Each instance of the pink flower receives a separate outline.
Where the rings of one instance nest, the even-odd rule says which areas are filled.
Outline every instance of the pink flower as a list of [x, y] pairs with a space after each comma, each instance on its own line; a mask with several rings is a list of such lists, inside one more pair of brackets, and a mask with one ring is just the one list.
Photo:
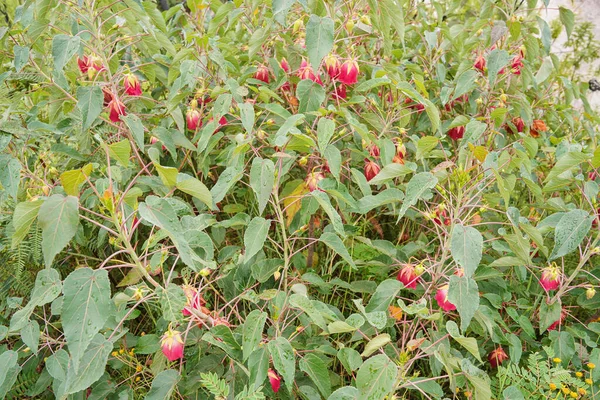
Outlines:
[[380, 151], [379, 147], [375, 144], [371, 144], [368, 148], [369, 154], [373, 157], [378, 158], [380, 155]]
[[130, 73], [125, 75], [123, 83], [125, 90], [126, 93], [131, 96], [140, 96], [142, 93], [140, 82], [138, 78], [135, 75]]
[[320, 172], [313, 172], [308, 175], [306, 179], [306, 185], [311, 192], [317, 189], [318, 189], [318, 182], [324, 179], [326, 177]]
[[161, 349], [163, 353], [169, 361], [174, 361], [183, 358], [184, 344], [181, 334], [179, 331], [169, 329], [161, 338]]
[[332, 95], [333, 100], [345, 100], [347, 97], [347, 90], [345, 85], [339, 84], [335, 89], [335, 90]]
[[488, 354], [488, 360], [492, 368], [496, 368], [506, 360], [510, 357], [506, 354], [502, 347], [497, 348]]
[[190, 130], [194, 131], [201, 125], [200, 120], [201, 116], [200, 111], [195, 108], [189, 108], [186, 113], [186, 117], [187, 127]]
[[199, 311], [203, 305], [204, 307], [205, 302], [198, 290], [192, 286], [188, 285], [183, 286], [183, 290], [186, 296], [187, 300], [186, 304], [183, 309], [182, 312], [184, 316], [189, 316], [193, 313], [190, 310], [194, 309]]
[[465, 130], [465, 126], [460, 126], [452, 128], [447, 132], [447, 134], [451, 139], [456, 141], [457, 140], [463, 138]]
[[456, 309], [456, 306], [449, 301], [448, 300], [448, 292], [449, 286], [447, 285], [443, 285], [437, 292], [435, 298], [438, 304], [443, 310], [447, 312], [452, 311]]
[[486, 67], [486, 59], [482, 56], [484, 55], [479, 55], [476, 59], [474, 63], [474, 68], [475, 68], [483, 73]]
[[115, 97], [113, 97], [109, 103], [108, 105], [109, 109], [109, 117], [112, 122], [116, 122], [120, 121], [121, 116], [125, 116], [126, 114], [125, 105], [119, 100]]
[[311, 66], [304, 60], [302, 60], [300, 68], [298, 72], [298, 75], [302, 80], [307, 79], [311, 80], [316, 83], [317, 83], [322, 86], [323, 84], [319, 76], [315, 75]]
[[521, 55], [518, 55], [513, 58], [511, 66], [512, 70], [512, 72], [516, 75], [520, 75], [521, 72], [520, 71], [524, 64], [523, 64]]
[[338, 77], [339, 81], [347, 85], [356, 84], [359, 72], [359, 68], [358, 63], [354, 60], [348, 60], [343, 63], [340, 68], [340, 72]]
[[90, 66], [90, 58], [84, 55], [83, 58], [79, 58], [78, 56], [77, 60], [78, 66], [82, 74], [83, 73], [87, 73], [88, 70]]
[[559, 270], [555, 267], [547, 267], [542, 270], [541, 277], [539, 283], [543, 287], [545, 291], [555, 290], [559, 287], [561, 279], [561, 275]]
[[279, 391], [281, 383], [281, 379], [273, 369], [269, 369], [268, 372], [268, 376], [271, 387], [274, 393], [276, 393]]
[[333, 79], [337, 78], [340, 73], [341, 69], [341, 64], [338, 58], [332, 55], [328, 55], [330, 56], [326, 57], [324, 62], [326, 70], [331, 79]]
[[286, 59], [287, 58], [282, 58], [280, 62], [280, 67], [287, 73], [289, 73], [291, 69], [289, 64]]
[[406, 264], [397, 274], [397, 280], [403, 283], [404, 287], [408, 289], [416, 289], [417, 284], [419, 281], [419, 277], [422, 272], [422, 268], [414, 266], [410, 264]]
[[367, 159], [365, 159], [365, 161], [364, 174], [367, 180], [368, 181], [372, 180], [380, 171], [380, 166], [376, 163]]
[[255, 79], [262, 81], [267, 84], [270, 82], [269, 73], [269, 72], [268, 68], [263, 65], [262, 65], [260, 66], [259, 66], [254, 76]]

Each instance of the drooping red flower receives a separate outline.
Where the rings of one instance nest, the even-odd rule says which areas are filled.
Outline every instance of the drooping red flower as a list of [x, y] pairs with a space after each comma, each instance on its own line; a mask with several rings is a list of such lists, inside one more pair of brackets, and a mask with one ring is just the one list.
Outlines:
[[474, 68], [482, 72], [484, 72], [484, 71], [486, 67], [486, 60], [484, 56], [483, 55], [479, 55], [476, 59], [474, 63]]
[[195, 131], [200, 125], [201, 127], [201, 114], [199, 110], [194, 107], [192, 107], [187, 110], [186, 114], [186, 118], [187, 128], [190, 130]]
[[103, 106], [106, 107], [108, 106], [111, 101], [112, 101], [113, 97], [112, 93], [107, 89], [104, 88], [102, 89], [103, 93]]
[[547, 267], [543, 269], [540, 280], [540, 284], [545, 291], [555, 290], [559, 287], [561, 280], [561, 274], [557, 267]]
[[418, 283], [420, 278], [419, 278], [422, 272], [422, 267], [418, 266], [414, 266], [411, 264], [407, 264], [397, 273], [397, 280], [403, 283], [404, 287], [408, 289], [416, 289]]
[[338, 58], [333, 55], [329, 55], [329, 56], [325, 58], [324, 62], [326, 71], [332, 80], [333, 79], [337, 78], [340, 73], [341, 69], [341, 64]]
[[409, 98], [406, 98], [404, 101], [405, 104], [409, 106], [409, 108], [414, 109], [416, 109], [419, 114], [420, 114], [425, 110], [425, 106], [422, 104], [413, 102], [413, 100]]
[[290, 66], [286, 58], [282, 58], [280, 62], [280, 67], [287, 73], [289, 73], [291, 70]]
[[488, 360], [492, 368], [496, 368], [509, 358], [507, 354], [505, 352], [502, 347], [497, 347], [496, 349], [489, 353], [488, 358]]
[[119, 99], [114, 96], [111, 100], [108, 105], [109, 109], [109, 117], [112, 122], [116, 122], [120, 121], [121, 117], [126, 115], [126, 110], [125, 106]]
[[281, 383], [281, 379], [273, 369], [269, 369], [268, 372], [268, 376], [271, 387], [274, 393], [276, 393], [279, 391]]
[[534, 120], [532, 125], [530, 129], [530, 133], [532, 137], [536, 138], [540, 136], [540, 132], [546, 132], [548, 129], [544, 121], [540, 120]]
[[184, 285], [183, 288], [187, 300], [182, 312], [184, 316], [189, 316], [192, 314], [191, 310], [200, 310], [206, 303], [201, 295], [197, 289], [190, 285]]
[[447, 134], [452, 140], [456, 141], [462, 138], [463, 138], [465, 131], [465, 127], [463, 126], [456, 126], [458, 127], [451, 128], [447, 133]]
[[254, 78], [263, 82], [267, 84], [270, 82], [269, 71], [267, 67], [263, 65], [260, 65], [255, 73]]
[[298, 76], [302, 79], [308, 79], [322, 86], [323, 84], [319, 76], [314, 74], [312, 67], [304, 60], [302, 60], [300, 68], [298, 71]]
[[456, 306], [449, 301], [448, 300], [448, 292], [449, 286], [447, 285], [443, 285], [437, 292], [435, 298], [438, 304], [443, 310], [447, 312], [452, 311], [456, 309]]
[[307, 177], [305, 181], [306, 185], [310, 192], [314, 191], [314, 190], [318, 189], [318, 183], [326, 177], [320, 172], [311, 172]]
[[161, 341], [161, 349], [163, 353], [169, 361], [174, 361], [183, 358], [184, 348], [184, 344], [180, 331], [170, 329], [162, 336]]
[[521, 69], [524, 65], [522, 61], [523, 59], [521, 55], [518, 55], [513, 58], [511, 65], [512, 72], [516, 75], [520, 75], [521, 73]]
[[380, 166], [376, 163], [365, 158], [364, 174], [367, 180], [368, 181], [372, 180], [380, 171]]
[[142, 93], [140, 82], [138, 78], [134, 74], [130, 73], [125, 75], [123, 82], [124, 87], [127, 94], [131, 96], [140, 96]]
[[345, 100], [347, 97], [347, 91], [346, 86], [342, 84], [338, 84], [335, 89], [331, 97], [335, 100]]
[[358, 79], [359, 69], [358, 63], [354, 60], [347, 60], [341, 65], [340, 70], [338, 77], [339, 81], [347, 85], [351, 85], [356, 83]]
[[79, 58], [78, 56], [77, 60], [78, 66], [82, 74], [83, 73], [87, 73], [89, 68], [90, 68], [90, 61], [89, 57], [84, 55], [82, 58]]
[[380, 155], [380, 149], [377, 145], [373, 143], [374, 144], [369, 145], [368, 149], [369, 153], [372, 157], [378, 158]]
[[[523, 120], [519, 117], [514, 117], [511, 122], [515, 127], [517, 130], [517, 132], [521, 133], [524, 131], [525, 125]], [[508, 124], [505, 124], [505, 128], [508, 134], [513, 134], [513, 132], [511, 128]]]

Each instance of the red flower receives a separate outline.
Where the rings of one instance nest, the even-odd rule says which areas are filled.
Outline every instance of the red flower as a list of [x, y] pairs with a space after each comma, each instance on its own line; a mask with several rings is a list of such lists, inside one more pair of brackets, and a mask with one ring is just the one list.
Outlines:
[[287, 73], [289, 73], [291, 69], [289, 64], [286, 59], [287, 58], [282, 58], [280, 62], [280, 67]]
[[488, 360], [492, 368], [496, 368], [506, 360], [510, 357], [506, 354], [502, 347], [497, 348], [488, 354]]
[[326, 57], [324, 62], [326, 71], [330, 77], [332, 79], [333, 79], [337, 78], [340, 73], [341, 69], [341, 64], [338, 58], [332, 55], [328, 55], [330, 56]]
[[456, 141], [457, 140], [463, 138], [465, 130], [465, 126], [460, 126], [452, 128], [447, 132], [447, 134], [451, 139]]
[[87, 73], [87, 72], [90, 67], [90, 58], [84, 55], [83, 58], [79, 58], [78, 56], [77, 60], [78, 66], [82, 74], [83, 73]]
[[323, 84], [319, 76], [315, 75], [311, 66], [304, 60], [302, 60], [300, 68], [298, 72], [298, 76], [302, 79], [308, 79], [322, 86]]
[[311, 192], [317, 189], [318, 189], [318, 183], [326, 177], [320, 172], [313, 172], [308, 175], [305, 181], [306, 185]]
[[365, 161], [364, 174], [367, 180], [368, 181], [369, 181], [375, 177], [380, 171], [380, 166], [376, 163], [367, 159], [365, 159]]
[[486, 59], [482, 56], [484, 55], [479, 55], [476, 59], [474, 63], [474, 68], [482, 72], [484, 72], [484, 71], [486, 67]]
[[269, 73], [269, 72], [268, 68], [262, 65], [260, 66], [259, 66], [254, 76], [255, 79], [262, 81], [267, 84], [270, 82]]
[[126, 93], [131, 96], [140, 96], [142, 93], [140, 82], [138, 78], [135, 75], [130, 73], [125, 75], [123, 83], [125, 90]]
[[523, 64], [521, 55], [518, 55], [513, 58], [511, 66], [512, 70], [512, 72], [516, 75], [520, 75], [521, 72], [520, 71], [524, 64]]
[[269, 369], [268, 372], [268, 376], [271, 387], [274, 393], [276, 393], [279, 391], [281, 383], [281, 379], [273, 369]]
[[536, 138], [540, 136], [540, 132], [544, 132], [548, 130], [548, 129], [544, 121], [540, 120], [534, 120], [532, 125], [530, 129], [530, 133], [532, 137]]
[[188, 285], [183, 286], [183, 290], [186, 296], [187, 300], [186, 304], [183, 309], [182, 312], [184, 316], [189, 316], [192, 314], [190, 310], [194, 309], [199, 311], [205, 304], [205, 302], [198, 290], [192, 286]]
[[562, 311], [561, 312], [560, 315], [559, 320], [556, 321], [548, 327], [547, 331], [555, 330], [561, 325], [566, 317], [566, 312], [564, 308], [560, 310]]
[[406, 264], [397, 274], [397, 280], [403, 283], [404, 287], [408, 289], [416, 289], [417, 284], [419, 281], [419, 277], [423, 271], [421, 266], [414, 266], [410, 264]]
[[341, 84], [338, 84], [332, 96], [332, 98], [336, 100], [345, 100], [347, 97], [347, 90], [345, 85]]
[[379, 147], [375, 144], [371, 144], [368, 148], [369, 154], [373, 157], [378, 158], [380, 155], [380, 151]]
[[125, 116], [126, 115], [125, 106], [122, 102], [115, 97], [113, 96], [108, 105], [109, 109], [109, 115], [110, 119], [112, 122], [116, 122], [120, 121], [121, 116]]
[[104, 107], [107, 107], [111, 101], [112, 101], [113, 97], [112, 93], [108, 90], [103, 88], [102, 90], [103, 92], [103, 103]]
[[190, 130], [195, 131], [201, 124], [200, 120], [201, 116], [200, 111], [194, 107], [187, 109], [186, 116], [187, 128]]
[[425, 106], [423, 104], [419, 103], [414, 103], [410, 98], [406, 98], [404, 101], [405, 104], [409, 105], [409, 108], [414, 109], [416, 109], [419, 114], [423, 112], [425, 110]]
[[183, 340], [179, 331], [169, 329], [162, 337], [161, 342], [161, 349], [163, 353], [169, 361], [174, 361], [183, 357], [184, 344]]
[[546, 291], [555, 290], [559, 287], [561, 279], [561, 275], [559, 270], [555, 267], [547, 267], [543, 269], [540, 280], [540, 284], [544, 289]]
[[347, 85], [351, 85], [357, 82], [359, 72], [359, 68], [358, 63], [354, 60], [348, 60], [343, 63], [340, 68], [340, 72], [338, 77], [339, 81]]
[[438, 304], [443, 310], [447, 312], [452, 311], [456, 309], [456, 306], [449, 301], [448, 300], [448, 292], [449, 286], [447, 285], [443, 285], [437, 292], [435, 298]]

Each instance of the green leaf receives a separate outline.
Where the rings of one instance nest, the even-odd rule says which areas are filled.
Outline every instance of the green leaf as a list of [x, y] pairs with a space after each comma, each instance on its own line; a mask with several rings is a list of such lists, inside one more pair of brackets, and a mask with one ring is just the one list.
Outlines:
[[469, 143], [475, 143], [481, 136], [487, 128], [487, 124], [476, 120], [472, 120], [466, 125], [465, 129], [465, 133], [463, 138], [461, 141], [461, 146], [465, 146]]
[[363, 362], [359, 352], [354, 349], [347, 347], [345, 347], [337, 351], [337, 357], [340, 361], [348, 373], [350, 374], [361, 366]]
[[334, 34], [334, 22], [328, 17], [320, 17], [313, 14], [310, 17], [306, 27], [306, 35], [305, 42], [308, 56], [314, 70], [317, 71], [319, 68], [322, 60], [331, 50], [333, 46]]
[[377, 311], [387, 311], [389, 306], [403, 287], [402, 283], [395, 279], [387, 279], [380, 283], [375, 291], [369, 302], [365, 308], [365, 311], [369, 313]]
[[553, 65], [552, 61], [550, 57], [545, 57], [543, 62], [535, 76], [535, 81], [538, 85], [544, 82], [551, 74], [553, 69]]
[[39, 344], [40, 332], [40, 327], [37, 321], [33, 320], [28, 322], [21, 330], [21, 338], [24, 344], [29, 347], [33, 354], [37, 354]]
[[586, 211], [577, 209], [564, 214], [558, 223], [555, 230], [555, 245], [550, 255], [549, 260], [550, 261], [568, 254], [575, 250], [583, 240], [591, 228], [594, 217], [589, 215]]
[[320, 118], [317, 125], [317, 140], [320, 153], [323, 154], [325, 153], [325, 150], [330, 142], [335, 132], [335, 124], [333, 120], [326, 118]]
[[450, 336], [458, 342], [462, 346], [473, 355], [481, 362], [482, 362], [476, 338], [468, 338], [464, 336], [459, 333], [458, 327], [454, 321], [446, 321], [446, 329]]
[[420, 138], [417, 142], [417, 159], [425, 158], [430, 152], [438, 146], [439, 142], [439, 138], [432, 136], [425, 136]]
[[334, 229], [340, 236], [344, 237], [345, 235], [342, 219], [336, 210], [332, 205], [329, 198], [326, 193], [319, 190], [315, 190], [311, 192], [312, 197], [316, 199], [319, 204], [323, 209], [326, 213]]
[[358, 396], [359, 394], [358, 389], [352, 386], [346, 386], [338, 389], [331, 394], [332, 395], [327, 398], [327, 400], [355, 400]]
[[80, 36], [71, 36], [63, 34], [55, 35], [52, 42], [52, 55], [53, 57], [55, 70], [62, 71], [64, 67], [70, 60], [75, 54], [78, 50], [80, 46]]
[[243, 327], [243, 334], [242, 341], [243, 357], [244, 361], [248, 359], [251, 354], [255, 351], [262, 338], [263, 330], [267, 317], [267, 313], [256, 310], [252, 310], [246, 317]]
[[244, 260], [248, 261], [262, 249], [267, 236], [271, 221], [260, 217], [255, 217], [249, 224], [244, 235], [244, 243], [245, 249]]
[[18, 354], [16, 351], [8, 350], [0, 354], [0, 399], [3, 399], [13, 385], [21, 368], [18, 364]]
[[158, 296], [161, 307], [163, 318], [168, 321], [175, 322], [182, 320], [182, 311], [187, 302], [187, 298], [183, 290], [180, 286], [170, 282], [164, 290], [162, 287], [157, 288], [156, 292]]
[[252, 276], [258, 281], [262, 283], [266, 282], [270, 278], [272, 277], [275, 272], [281, 268], [284, 264], [282, 259], [278, 258], [273, 258], [271, 259], [266, 259], [260, 260], [254, 263], [251, 267], [252, 272]]
[[112, 304], [110, 296], [111, 290], [107, 271], [102, 269], [94, 270], [86, 267], [78, 269], [69, 274], [65, 280], [63, 289], [64, 297], [61, 315], [63, 324], [63, 328], [69, 351], [73, 360], [74, 369], [79, 369], [79, 364], [86, 350], [99, 330], [103, 328], [111, 313]]
[[349, 264], [354, 268], [357, 268], [352, 258], [348, 252], [341, 239], [334, 233], [330, 232], [327, 232], [322, 234], [319, 240], [324, 243], [333, 250], [339, 255]]
[[134, 114], [128, 114], [120, 119], [125, 122], [130, 131], [135, 142], [139, 149], [144, 149], [144, 127], [140, 119]]
[[271, 340], [268, 344], [268, 349], [273, 361], [273, 364], [276, 370], [283, 378], [289, 391], [291, 394], [295, 375], [295, 358], [293, 349], [289, 342], [284, 337], [279, 337], [274, 340]]
[[470, 277], [473, 275], [481, 260], [483, 247], [483, 237], [477, 230], [471, 227], [465, 227], [460, 224], [456, 224], [452, 230], [451, 243], [450, 247], [452, 256], [457, 263], [464, 269], [465, 276]]
[[225, 197], [228, 193], [231, 188], [243, 177], [243, 172], [236, 166], [228, 166], [219, 177], [216, 184], [211, 188], [211, 193], [213, 197], [213, 201], [215, 204], [221, 202]]
[[512, 386], [510, 386], [503, 390], [502, 394], [503, 396], [503, 400], [525, 400], [525, 398], [522, 392], [515, 386], [510, 385]]
[[267, 376], [270, 361], [268, 352], [265, 347], [260, 347], [255, 349], [251, 354], [248, 360], [248, 368], [250, 372], [250, 376], [249, 383], [250, 388], [255, 390], [259, 388], [263, 383]]
[[391, 342], [391, 338], [389, 334], [384, 333], [375, 337], [368, 342], [365, 346], [363, 351], [361, 355], [363, 357], [368, 357], [381, 348], [387, 344]]
[[157, 149], [151, 148], [148, 152], [148, 154], [163, 184], [168, 188], [173, 188], [177, 184], [177, 180], [178, 172], [177, 168], [161, 166], [159, 162], [159, 153]]
[[207, 205], [207, 207], [212, 209], [213, 205], [212, 195], [209, 189], [201, 182], [197, 179], [189, 175], [180, 172], [177, 176], [177, 181], [175, 187], [183, 192], [193, 196]]
[[109, 356], [113, 348], [112, 342], [104, 338], [102, 334], [98, 333], [94, 337], [86, 351], [83, 355], [79, 366], [74, 362], [69, 364], [65, 384], [66, 390], [65, 394], [70, 394], [79, 392], [86, 389], [101, 378], [104, 373]]
[[324, 397], [327, 398], [331, 393], [331, 384], [327, 367], [323, 360], [313, 353], [309, 353], [299, 361], [299, 366], [300, 370], [306, 373]]
[[93, 169], [93, 165], [90, 163], [84, 167], [79, 169], [67, 171], [63, 172], [60, 176], [60, 180], [64, 190], [67, 195], [78, 197], [79, 195], [79, 186], [86, 181], [86, 177], [89, 178]]
[[356, 386], [359, 392], [357, 400], [379, 400], [383, 399], [393, 391], [395, 382], [397, 377], [398, 369], [397, 365], [386, 355], [381, 354], [373, 357], [364, 362], [358, 371], [356, 378]]
[[327, 146], [323, 155], [327, 162], [332, 175], [339, 181], [340, 177], [342, 159], [340, 150], [333, 145]]
[[450, 277], [448, 296], [448, 300], [455, 305], [461, 318], [461, 330], [465, 332], [472, 318], [479, 307], [479, 302], [480, 302], [477, 284], [473, 279], [466, 276], [459, 277], [459, 276], [454, 275]]
[[255, 121], [255, 113], [253, 105], [250, 103], [241, 103], [238, 105], [240, 112], [240, 116], [242, 125], [248, 134], [252, 133]]
[[77, 96], [77, 104], [82, 116], [82, 131], [86, 132], [100, 114], [102, 112], [104, 97], [101, 87], [97, 86], [82, 86], [77, 89], [76, 98]]
[[180, 379], [180, 375], [178, 371], [173, 369], [169, 369], [163, 371], [156, 375], [152, 383], [150, 390], [146, 396], [144, 400], [166, 400], [171, 399], [171, 395]]
[[124, 140], [117, 142], [108, 145], [109, 153], [110, 157], [114, 159], [118, 162], [124, 167], [128, 167], [129, 163], [129, 159], [131, 155], [131, 146], [128, 140], [124, 138]]
[[296, 91], [296, 96], [299, 100], [299, 105], [298, 112], [301, 113], [313, 112], [318, 110], [325, 99], [326, 95], [325, 90], [321, 85], [308, 79], [304, 79], [298, 83]]
[[407, 185], [406, 189], [405, 198], [399, 211], [398, 221], [401, 219], [409, 208], [417, 203], [417, 201], [427, 194], [429, 190], [435, 187], [438, 181], [436, 177], [429, 172], [422, 172], [413, 176]]
[[390, 188], [383, 191], [375, 195], [366, 196], [360, 199], [357, 203], [356, 212], [361, 214], [365, 214], [371, 210], [377, 207], [392, 203], [400, 202], [404, 197], [404, 193], [400, 190], [394, 188]]
[[510, 55], [504, 50], [494, 49], [496, 50], [491, 51], [487, 59], [488, 75], [488, 79], [490, 86], [493, 86], [496, 80], [496, 78], [500, 70], [501, 70], [507, 65], [510, 58]]
[[17, 205], [13, 214], [13, 226], [15, 231], [12, 236], [12, 247], [15, 248], [27, 235], [33, 222], [37, 218], [39, 210], [44, 201], [40, 199], [32, 201], [22, 202]]
[[385, 166], [380, 171], [376, 176], [369, 181], [369, 185], [377, 185], [382, 183], [386, 183], [387, 181], [401, 176], [405, 176], [414, 172], [414, 171], [410, 166], [396, 163], [392, 163]]
[[59, 274], [57, 270], [51, 268], [47, 268], [38, 272], [33, 290], [30, 297], [30, 304], [34, 304], [36, 306], [41, 306], [51, 302], [59, 296], [62, 290], [62, 282]]
[[38, 219], [42, 232], [42, 252], [44, 256], [45, 263], [47, 267], [51, 266], [55, 256], [69, 243], [76, 233], [79, 224], [78, 201], [76, 197], [57, 194], [47, 199], [40, 207]]
[[281, 25], [286, 25], [286, 19], [288, 12], [291, 7], [297, 0], [272, 0], [273, 14], [273, 19]]
[[452, 99], [453, 100], [463, 95], [471, 92], [477, 85], [476, 79], [478, 74], [478, 72], [473, 69], [468, 69], [457, 77], [455, 81], [456, 87]]
[[4, 189], [13, 199], [17, 200], [17, 196], [20, 179], [21, 163], [16, 159], [11, 157], [7, 154], [0, 154], [0, 189]]
[[314, 302], [304, 295], [298, 294], [292, 294], [289, 301], [291, 306], [298, 308], [305, 312], [310, 318], [314, 323], [326, 332], [327, 332], [327, 324], [321, 312], [316, 306]]
[[258, 157], [253, 159], [250, 174], [250, 185], [258, 200], [259, 215], [263, 213], [272, 192], [275, 180], [274, 173], [274, 164], [271, 160]]
[[575, 21], [575, 15], [572, 10], [566, 8], [561, 6], [560, 8], [559, 6], [559, 16], [560, 20], [565, 27], [568, 39], [570, 37], [574, 27]]
[[14, 61], [14, 66], [17, 73], [19, 73], [26, 64], [28, 62], [30, 49], [27, 47], [16, 45], [13, 47]]
[[381, 78], [377, 78], [369, 79], [360, 83], [354, 88], [354, 92], [359, 93], [367, 92], [377, 87], [390, 84], [391, 80], [387, 77], [383, 77]]

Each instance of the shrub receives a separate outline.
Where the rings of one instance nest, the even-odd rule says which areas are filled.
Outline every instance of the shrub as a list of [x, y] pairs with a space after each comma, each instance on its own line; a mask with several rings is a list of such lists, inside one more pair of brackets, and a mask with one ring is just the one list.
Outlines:
[[[544, 2], [370, 0], [334, 1], [187, 0], [161, 12], [153, 2], [132, 0], [27, 1], [5, 3], [0, 73], [0, 247], [2, 287], [0, 302], [0, 398], [69, 398], [364, 399], [519, 398], [556, 395], [594, 398], [598, 385], [600, 323], [596, 322], [599, 245], [597, 115], [590, 107], [575, 70], [591, 56], [578, 46], [565, 62], [550, 52], [554, 32], [539, 15]], [[585, 35], [589, 28], [574, 30], [574, 13], [561, 7], [559, 19], [567, 35]]]

